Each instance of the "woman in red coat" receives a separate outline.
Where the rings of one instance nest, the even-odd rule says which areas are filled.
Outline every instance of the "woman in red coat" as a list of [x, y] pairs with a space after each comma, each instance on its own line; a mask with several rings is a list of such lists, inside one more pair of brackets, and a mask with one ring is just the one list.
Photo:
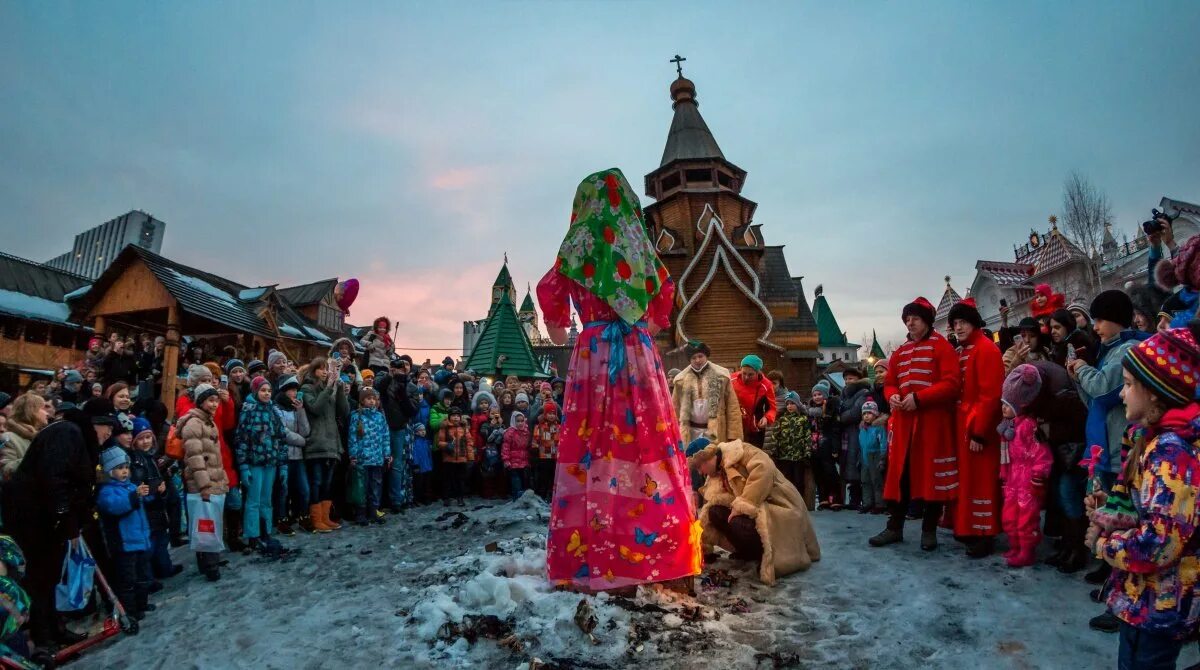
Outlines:
[[902, 315], [909, 333], [907, 342], [890, 357], [885, 386], [885, 394], [892, 412], [884, 494], [888, 504], [889, 518], [886, 529], [869, 540], [871, 546], [880, 547], [902, 541], [905, 516], [910, 499], [924, 500], [925, 508], [922, 523], [921, 549], [931, 551], [937, 547], [936, 528], [944, 503], [955, 498], [958, 486], [957, 454], [955, 447], [955, 412], [960, 390], [959, 356], [946, 339], [932, 329], [935, 314], [933, 306], [921, 296], [903, 308]]
[[995, 536], [1000, 532], [1000, 439], [996, 428], [1001, 420], [1001, 391], [1005, 376], [1002, 356], [998, 348], [982, 331], [984, 323], [971, 297], [951, 307], [948, 320], [960, 344], [958, 349], [961, 373], [961, 398], [958, 405], [956, 440], [960, 485], [956, 502], [951, 506], [955, 536], [966, 541], [968, 557], [982, 558], [992, 554]]

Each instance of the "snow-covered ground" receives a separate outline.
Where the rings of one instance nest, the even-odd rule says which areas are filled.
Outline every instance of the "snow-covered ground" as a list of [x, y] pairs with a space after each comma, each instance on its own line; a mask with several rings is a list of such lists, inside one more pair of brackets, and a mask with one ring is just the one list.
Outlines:
[[[785, 577], [773, 588], [760, 585], [750, 570], [723, 559], [705, 570], [724, 569], [737, 581], [730, 586], [700, 587], [696, 599], [644, 587], [635, 597], [584, 596], [552, 589], [542, 576], [547, 507], [530, 494], [515, 504], [473, 500], [464, 508], [435, 506], [417, 510], [382, 527], [348, 527], [331, 535], [285, 538], [286, 545], [303, 549], [298, 559], [278, 564], [234, 555], [219, 584], [204, 582], [186, 549], [175, 555], [190, 568], [153, 599], [160, 609], [144, 621], [141, 635], [121, 638], [75, 663], [78, 668], [530, 668], [747, 668], [1099, 668], [1115, 666], [1117, 637], [1089, 631], [1086, 621], [1103, 609], [1086, 598], [1089, 588], [1079, 577], [1067, 578], [1045, 566], [1017, 571], [1004, 568], [999, 557], [970, 562], [947, 534], [936, 553], [920, 552], [914, 525], [905, 544], [870, 550], [865, 539], [882, 527], [882, 517], [826, 512], [814, 514], [824, 558], [806, 573]], [[1196, 645], [1187, 646], [1179, 667], [1197, 661]]]

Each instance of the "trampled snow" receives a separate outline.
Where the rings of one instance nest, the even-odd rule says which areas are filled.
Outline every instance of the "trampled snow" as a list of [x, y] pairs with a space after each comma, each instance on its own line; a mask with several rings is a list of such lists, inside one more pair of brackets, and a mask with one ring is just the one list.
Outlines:
[[[78, 662], [80, 668], [329, 668], [528, 668], [534, 658], [546, 668], [1098, 668], [1115, 666], [1117, 638], [1088, 630], [1086, 621], [1103, 610], [1086, 598], [1090, 587], [1078, 576], [1064, 576], [1045, 566], [1022, 570], [1007, 570], [998, 556], [972, 562], [944, 531], [939, 550], [926, 554], [917, 547], [918, 528], [910, 526], [906, 544], [871, 550], [865, 540], [882, 527], [883, 518], [846, 512], [814, 513], [824, 557], [807, 572], [783, 578], [774, 588], [759, 584], [751, 568], [722, 558], [705, 570], [724, 569], [737, 581], [729, 586], [697, 586], [697, 598], [643, 586], [635, 596], [585, 596], [555, 589], [543, 578], [547, 506], [529, 494], [516, 503], [472, 500], [466, 508], [435, 506], [413, 510], [381, 527], [347, 527], [330, 535], [283, 538], [285, 545], [303, 549], [298, 559], [280, 564], [234, 555], [219, 584], [208, 584], [195, 571], [193, 556], [184, 549], [174, 551], [189, 569], [153, 598], [160, 608], [144, 621], [141, 635], [117, 639]], [[1196, 645], [1186, 647], [1180, 668], [1197, 661]]]

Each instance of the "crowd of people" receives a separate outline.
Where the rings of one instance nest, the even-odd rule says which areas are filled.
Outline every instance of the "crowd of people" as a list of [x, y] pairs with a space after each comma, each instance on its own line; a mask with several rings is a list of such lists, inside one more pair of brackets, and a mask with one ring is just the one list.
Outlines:
[[[749, 354], [735, 374], [708, 361], [709, 348], [692, 342], [690, 367], [669, 374], [682, 433], [694, 440], [687, 450], [692, 467], [708, 479], [694, 481], [703, 499], [715, 475], [734, 472], [707, 464], [730, 444], [749, 443], [771, 457], [759, 470], [778, 471], [800, 494], [807, 509], [887, 515], [886, 528], [868, 540], [872, 548], [903, 542], [905, 520], [921, 520], [920, 549], [937, 550], [939, 526], [950, 529], [967, 557], [980, 560], [995, 553], [1001, 533], [1006, 537], [1005, 563], [1014, 570], [1035, 565], [1044, 538], [1054, 538], [1044, 562], [1069, 575], [1092, 568], [1083, 578], [1096, 586], [1090, 598], [1108, 607], [1089, 621], [1092, 629], [1119, 634], [1119, 668], [1174, 668], [1183, 645], [1200, 634], [1200, 518], [1195, 504], [1200, 493], [1200, 354], [1196, 299], [1200, 292], [1200, 239], [1191, 239], [1168, 260], [1152, 259], [1152, 273], [1159, 286], [1102, 291], [1087, 304], [1069, 303], [1048, 285], [1037, 285], [1029, 316], [1010, 327], [1003, 307], [1001, 329], [990, 333], [972, 299], [963, 300], [949, 310], [949, 333], [935, 332], [933, 304], [919, 297], [902, 310], [908, 340], [887, 358], [874, 362], [871, 375], [853, 365], [843, 372], [844, 387], [835, 392], [827, 379], [817, 382], [806, 397], [786, 388], [778, 371], [763, 375], [760, 357]], [[779, 542], [749, 521], [739, 532], [727, 507], [701, 512], [699, 522], [732, 542], [733, 556], [768, 563], [763, 549]], [[789, 506], [787, 490], [777, 488], [775, 504]]]
[[[869, 371], [850, 366], [839, 389], [820, 379], [803, 395], [751, 353], [734, 373], [712, 362], [705, 343], [689, 342], [690, 365], [639, 387], [677, 421], [639, 426], [632, 405], [609, 423], [615, 444], [634, 443], [636, 431], [679, 437], [690, 467], [703, 548], [728, 547], [736, 559], [756, 562], [764, 584], [812, 565], [822, 554], [807, 513], [821, 510], [886, 516], [885, 528], [868, 540], [877, 549], [903, 541], [906, 520], [920, 520], [920, 549], [938, 549], [938, 527], [948, 528], [970, 559], [991, 557], [1005, 535], [1004, 563], [1015, 570], [1036, 564], [1045, 537], [1054, 539], [1045, 563], [1068, 575], [1083, 572], [1108, 610], [1091, 619], [1091, 628], [1119, 634], [1121, 668], [1171, 668], [1200, 623], [1200, 403], [1200, 321], [1195, 319], [1200, 286], [1200, 237], [1151, 265], [1159, 288], [1102, 291], [1087, 303], [1068, 303], [1048, 285], [1037, 286], [1029, 317], [991, 333], [970, 298], [952, 306], [947, 334], [934, 331], [934, 307], [922, 297], [902, 308], [908, 340]], [[467, 495], [504, 500], [535, 494], [550, 502], [558, 487], [585, 484], [590, 451], [558, 468], [560, 437], [573, 447], [591, 432], [585, 422], [561, 434], [567, 382], [482, 378], [446, 359], [438, 367], [396, 354], [387, 318], [379, 318], [362, 340], [337, 339], [326, 354], [301, 362], [273, 349], [263, 362], [194, 342], [182, 354], [179, 394], [172, 412], [160, 401], [164, 343], [150, 336], [94, 338], [83, 361], [14, 394], [0, 393], [0, 655], [19, 668], [51, 665], [54, 651], [84, 637], [70, 629], [61, 596], [64, 558], [89, 551], [129, 617], [142, 622], [155, 611], [152, 595], [187, 568], [172, 561], [171, 547], [192, 546], [198, 571], [211, 582], [235, 566], [221, 555], [226, 550], [278, 560], [293, 550], [280, 537], [340, 532], [346, 524], [385, 524], [414, 505], [464, 506]], [[538, 289], [556, 324], [568, 322], [567, 300], [552, 301], [558, 275], [553, 270]], [[625, 345], [610, 316], [587, 325], [614, 350]], [[658, 506], [678, 504], [649, 478], [629, 484]], [[610, 355], [586, 371], [597, 383], [622, 381]], [[670, 293], [650, 297], [641, 312], [665, 319]], [[563, 565], [579, 580], [613, 580], [612, 572]], [[634, 566], [646, 556], [622, 546], [621, 559]], [[696, 574], [690, 558], [679, 574]]]
[[[36, 379], [18, 394], [0, 393], [0, 510], [5, 536], [0, 536], [0, 558], [15, 557], [0, 581], [0, 598], [7, 607], [0, 654], [33, 667], [50, 664], [56, 650], [82, 641], [86, 634], [71, 630], [57, 594], [66, 555], [86, 547], [130, 618], [150, 624], [153, 594], [186, 568], [172, 562], [170, 547], [192, 546], [198, 571], [213, 582], [231, 565], [221, 549], [278, 560], [294, 550], [279, 539], [299, 533], [338, 533], [345, 524], [383, 524], [415, 505], [463, 506], [466, 495], [515, 500], [529, 490], [548, 498], [553, 486], [564, 386], [563, 380], [521, 381], [513, 376], [492, 381], [458, 370], [450, 357], [437, 366], [396, 355], [383, 317], [359, 343], [340, 338], [325, 355], [299, 363], [272, 349], [265, 361], [244, 359], [234, 348], [206, 351], [203, 345], [186, 348], [173, 421], [160, 399], [163, 343], [149, 337], [94, 339], [84, 361], [59, 371], [54, 380]], [[196, 542], [207, 520], [214, 524], [219, 544]]]

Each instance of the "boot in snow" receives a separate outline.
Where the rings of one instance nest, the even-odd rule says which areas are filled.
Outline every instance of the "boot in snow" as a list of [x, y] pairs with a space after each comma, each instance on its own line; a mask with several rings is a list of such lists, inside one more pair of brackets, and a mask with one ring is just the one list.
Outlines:
[[341, 529], [341, 524], [334, 522], [330, 517], [330, 510], [332, 505], [332, 501], [327, 500], [320, 503], [322, 510], [322, 520], [325, 524], [328, 527], [332, 530], [337, 530]]
[[1111, 566], [1106, 563], [1101, 563], [1097, 568], [1085, 575], [1085, 581], [1090, 584], [1098, 585], [1103, 584], [1107, 581], [1111, 573]]
[[276, 525], [276, 531], [281, 535], [290, 537], [296, 535], [291, 519], [287, 517], [282, 517]]
[[1088, 622], [1091, 629], [1107, 633], [1115, 633], [1119, 630], [1121, 621], [1116, 616], [1109, 612], [1106, 612], [1093, 618]]
[[1074, 573], [1086, 567], [1091, 555], [1084, 543], [1085, 536], [1088, 522], [1086, 518], [1067, 519], [1063, 537], [1064, 557], [1058, 566], [1058, 572], [1066, 574]]
[[898, 530], [894, 530], [890, 528], [886, 528], [882, 532], [870, 538], [868, 542], [871, 547], [881, 547], [896, 543], [903, 542], [902, 532]]
[[994, 538], [990, 537], [980, 537], [968, 543], [966, 554], [968, 558], [977, 559], [988, 557], [994, 552]]
[[920, 546], [923, 551], [932, 551], [936, 549], [938, 545], [937, 539], [936, 530], [922, 530]]
[[227, 547], [232, 552], [243, 552], [248, 546], [242, 541], [243, 520], [241, 510], [226, 515], [226, 521], [225, 530]]
[[1009, 534], [1008, 541], [1009, 548], [1001, 555], [1006, 561], [1014, 559], [1020, 551], [1020, 546], [1017, 536]]
[[1031, 538], [1029, 539], [1022, 539], [1020, 543], [1020, 550], [1011, 558], [1006, 561], [1009, 568], [1020, 568], [1032, 566], [1036, 564], [1036, 553], [1037, 543], [1036, 539]]
[[323, 516], [323, 505], [319, 503], [310, 506], [310, 514], [312, 529], [317, 533], [328, 533], [333, 530], [325, 522]]

